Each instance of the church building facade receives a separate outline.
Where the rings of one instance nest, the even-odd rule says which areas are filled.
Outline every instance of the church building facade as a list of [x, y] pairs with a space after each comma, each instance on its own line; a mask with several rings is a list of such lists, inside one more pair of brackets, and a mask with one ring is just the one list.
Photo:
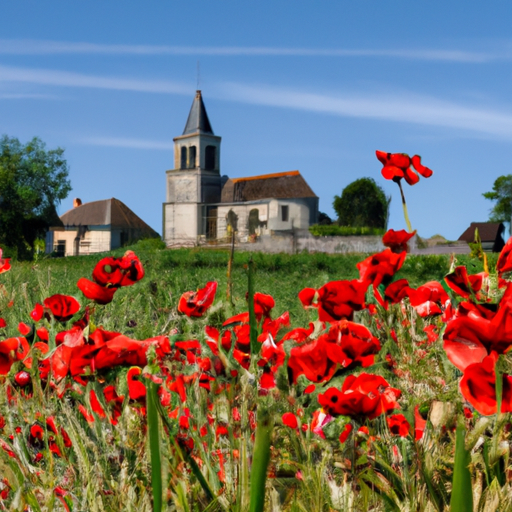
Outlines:
[[197, 245], [205, 242], [226, 240], [234, 231], [239, 242], [249, 241], [259, 236], [290, 232], [297, 229], [306, 229], [318, 220], [318, 198], [298, 171], [294, 171], [231, 179], [220, 174], [220, 160], [221, 138], [214, 134], [202, 98], [201, 91], [197, 91], [182, 135], [174, 138], [174, 169], [166, 171], [166, 201], [163, 205], [163, 238], [167, 246], [186, 245]]

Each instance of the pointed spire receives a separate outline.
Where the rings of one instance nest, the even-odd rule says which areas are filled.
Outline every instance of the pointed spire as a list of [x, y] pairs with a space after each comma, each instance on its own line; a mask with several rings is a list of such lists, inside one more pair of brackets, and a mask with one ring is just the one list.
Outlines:
[[202, 98], [201, 91], [197, 90], [188, 118], [183, 134], [186, 135], [198, 133], [209, 134], [214, 134], [210, 124]]

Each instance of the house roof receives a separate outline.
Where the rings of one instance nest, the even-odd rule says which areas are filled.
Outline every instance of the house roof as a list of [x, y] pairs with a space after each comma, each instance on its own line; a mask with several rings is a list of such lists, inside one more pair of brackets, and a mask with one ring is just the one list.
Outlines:
[[214, 134], [210, 124], [202, 98], [201, 91], [197, 90], [191, 108], [183, 134], [186, 135], [199, 133], [206, 134]]
[[302, 176], [299, 171], [290, 171], [288, 172], [277, 173], [241, 178], [228, 179], [224, 185], [222, 191], [221, 201], [226, 203], [250, 201], [268, 198], [275, 198], [279, 199], [290, 198], [315, 198], [317, 197]]
[[503, 223], [497, 222], [472, 222], [471, 224], [463, 233], [459, 238], [459, 240], [464, 241], [471, 243], [474, 241], [475, 229], [478, 228], [479, 235], [482, 242], [488, 242], [495, 241], [499, 237], [500, 237], [505, 228]]
[[82, 204], [74, 208], [63, 214], [60, 218], [64, 226], [110, 226], [116, 228], [126, 228], [137, 229], [148, 234], [148, 236], [158, 236], [158, 234], [122, 202], [115, 198], [111, 198]]

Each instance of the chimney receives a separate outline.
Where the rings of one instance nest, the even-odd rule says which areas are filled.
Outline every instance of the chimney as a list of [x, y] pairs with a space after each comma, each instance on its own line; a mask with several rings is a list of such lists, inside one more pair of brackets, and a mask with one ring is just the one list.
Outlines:
[[73, 207], [75, 208], [82, 205], [82, 202], [80, 198], [75, 198], [73, 201]]

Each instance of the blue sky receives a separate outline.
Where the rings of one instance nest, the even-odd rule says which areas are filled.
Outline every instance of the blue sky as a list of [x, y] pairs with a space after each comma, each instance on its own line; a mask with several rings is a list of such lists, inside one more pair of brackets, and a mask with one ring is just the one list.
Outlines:
[[412, 187], [404, 184], [412, 224], [424, 238], [438, 233], [455, 240], [472, 221], [486, 221], [492, 204], [482, 197], [499, 175], [512, 173], [509, 162], [512, 143], [512, 100], [510, 89], [512, 66], [512, 4], [497, 2], [485, 6], [480, 2], [413, 1], [271, 1], [247, 2], [227, 0], [179, 1], [31, 1], [3, 2], [0, 38], [0, 133], [26, 141], [37, 135], [51, 148], [65, 147], [73, 190], [59, 208], [61, 214], [71, 208], [73, 196], [86, 202], [116, 196], [161, 234], [161, 205], [165, 200], [165, 171], [173, 167], [173, 138], [182, 133], [197, 85], [199, 64], [199, 83], [214, 132], [222, 137], [221, 172], [233, 178], [299, 169], [320, 199], [320, 209], [333, 217], [332, 197], [357, 178], [373, 177], [392, 198], [389, 228], [405, 229], [398, 187], [382, 178], [374, 150], [419, 154], [435, 174]]

